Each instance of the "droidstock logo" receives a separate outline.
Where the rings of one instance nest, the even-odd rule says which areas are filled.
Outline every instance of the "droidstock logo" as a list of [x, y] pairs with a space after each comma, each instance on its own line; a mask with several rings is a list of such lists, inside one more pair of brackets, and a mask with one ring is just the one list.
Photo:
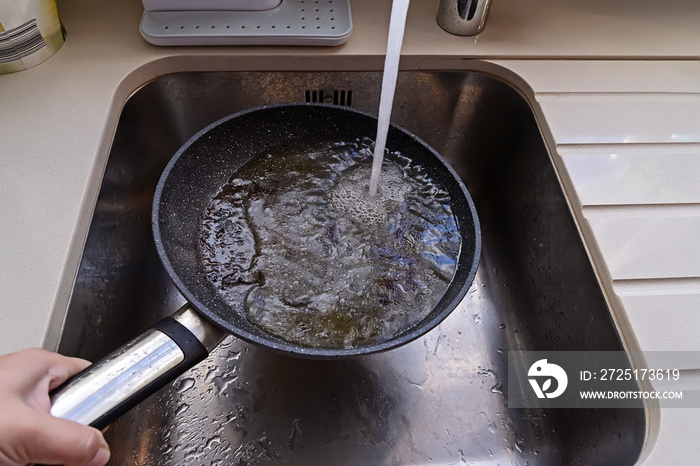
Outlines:
[[[555, 398], [561, 395], [566, 389], [568, 382], [568, 378], [566, 373], [563, 368], [558, 365], [552, 363], [548, 363], [546, 359], [540, 359], [530, 366], [528, 373], [530, 383], [538, 398]], [[553, 390], [552, 383], [552, 379], [556, 380], [556, 385]]]

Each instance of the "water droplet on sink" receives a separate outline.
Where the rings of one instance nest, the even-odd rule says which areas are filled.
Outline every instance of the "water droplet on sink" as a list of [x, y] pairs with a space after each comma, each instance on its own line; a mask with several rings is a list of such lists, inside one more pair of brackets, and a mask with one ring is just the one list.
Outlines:
[[217, 445], [221, 444], [221, 438], [217, 436], [212, 438], [207, 442], [205, 449], [212, 449], [216, 447]]
[[177, 390], [177, 393], [183, 393], [188, 390], [192, 388], [195, 384], [195, 380], [192, 378], [186, 378], [181, 381], [180, 385]]
[[240, 355], [241, 355], [240, 351], [229, 351], [227, 357], [226, 356], [226, 361], [230, 363], [234, 361], [236, 361], [240, 359]]
[[189, 408], [189, 405], [188, 405], [184, 403], [177, 408], [176, 415], [177, 416], [184, 414]]
[[522, 439], [515, 442], [514, 446], [517, 451], [522, 454], [524, 451], [524, 446], [525, 448], [524, 441]]
[[506, 328], [506, 324], [503, 324], [499, 325], [500, 330], [501, 329], [505, 329]]
[[487, 424], [488, 430], [493, 434], [495, 434], [497, 430], [497, 426], [494, 421], [489, 421]]
[[486, 419], [487, 423], [487, 427], [489, 431], [493, 434], [495, 434], [497, 430], [497, 426], [495, 422], [490, 419], [489, 418], [485, 412], [480, 412], [480, 415], [484, 417]]
[[294, 451], [299, 440], [302, 434], [299, 424], [300, 419], [294, 419], [292, 425], [292, 429], [289, 438], [289, 445], [291, 450]]

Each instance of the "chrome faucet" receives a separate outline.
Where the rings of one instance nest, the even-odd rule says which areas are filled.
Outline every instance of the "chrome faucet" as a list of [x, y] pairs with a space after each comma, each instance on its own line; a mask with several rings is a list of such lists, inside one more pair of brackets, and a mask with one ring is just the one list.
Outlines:
[[452, 34], [466, 36], [475, 35], [481, 32], [484, 28], [490, 6], [491, 0], [441, 0], [437, 16], [437, 22], [444, 30]]

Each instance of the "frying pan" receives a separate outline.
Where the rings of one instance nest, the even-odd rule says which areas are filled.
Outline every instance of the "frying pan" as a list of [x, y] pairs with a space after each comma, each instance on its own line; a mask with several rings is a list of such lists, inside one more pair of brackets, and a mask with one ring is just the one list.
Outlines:
[[449, 192], [462, 243], [455, 274], [443, 296], [429, 314], [416, 325], [385, 341], [353, 348], [308, 348], [282, 340], [249, 322], [242, 302], [234, 305], [226, 302], [210, 284], [198, 263], [199, 228], [203, 212], [211, 199], [237, 169], [256, 155], [282, 143], [298, 138], [321, 137], [350, 142], [376, 134], [377, 121], [374, 117], [348, 108], [321, 104], [294, 103], [255, 108], [228, 116], [201, 130], [179, 149], [167, 165], [158, 183], [153, 202], [152, 219], [155, 244], [162, 263], [176, 286], [189, 302], [171, 317], [167, 317], [141, 335], [88, 368], [51, 393], [53, 415], [96, 427], [102, 428], [203, 359], [230, 333], [244, 340], [296, 357], [327, 359], [364, 355], [394, 348], [420, 337], [441, 322], [463, 299], [474, 278], [479, 261], [481, 241], [478, 219], [472, 199], [456, 173], [431, 147], [407, 131], [392, 125], [388, 133], [387, 149], [400, 153], [422, 167], [430, 178]]

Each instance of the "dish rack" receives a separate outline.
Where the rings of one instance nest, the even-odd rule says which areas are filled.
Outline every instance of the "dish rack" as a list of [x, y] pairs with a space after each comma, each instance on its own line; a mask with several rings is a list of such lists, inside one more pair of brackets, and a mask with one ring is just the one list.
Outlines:
[[145, 40], [154, 45], [163, 46], [253, 45], [296, 45], [337, 46], [347, 41], [352, 31], [350, 0], [278, 0], [271, 4], [272, 8], [263, 10], [242, 10], [218, 9], [196, 10], [183, 9], [175, 10], [151, 10], [152, 6], [162, 8], [162, 2], [155, 3], [144, 0], [145, 9], [140, 25], [140, 31]]

